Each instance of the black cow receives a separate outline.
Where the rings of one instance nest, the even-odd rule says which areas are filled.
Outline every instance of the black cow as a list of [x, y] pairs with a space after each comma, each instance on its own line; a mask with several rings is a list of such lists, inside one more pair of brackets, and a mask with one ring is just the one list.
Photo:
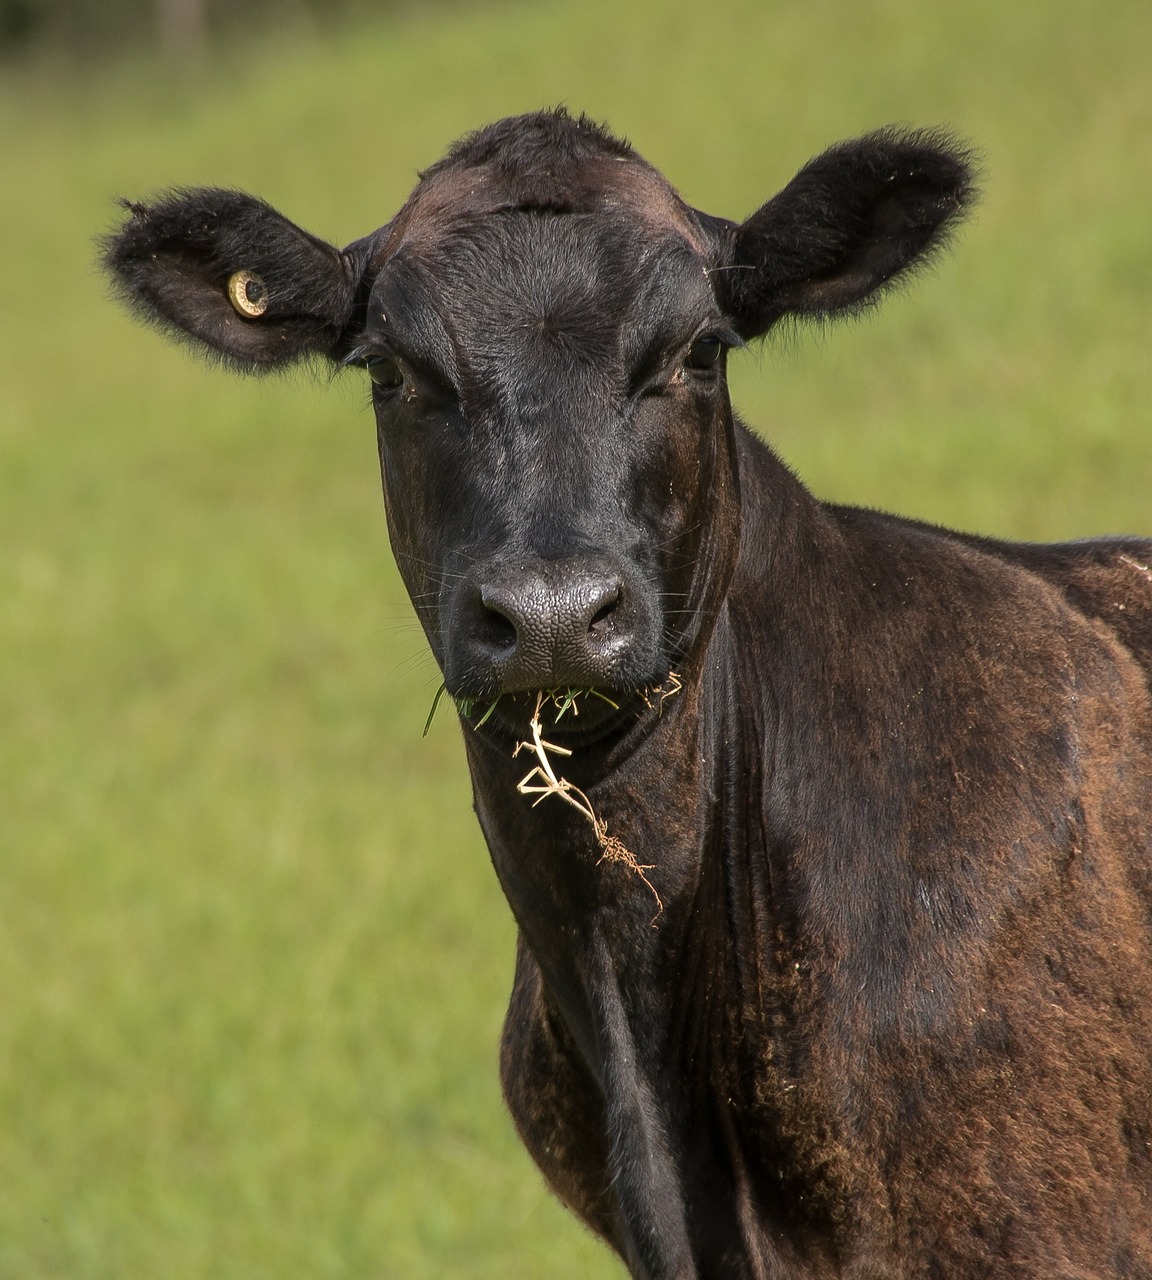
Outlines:
[[742, 224], [695, 212], [628, 146], [587, 121], [553, 111], [501, 122], [456, 144], [385, 227], [339, 252], [245, 194], [194, 189], [138, 206], [105, 251], [115, 281], [141, 315], [251, 373], [314, 355], [366, 368], [372, 381], [389, 526], [399, 565], [461, 718], [480, 822], [521, 935], [502, 1052], [505, 1094], [521, 1135], [555, 1192], [620, 1254], [634, 1277], [1035, 1277], [1152, 1277], [1152, 541], [1116, 538], [1042, 547], [972, 537], [879, 513], [822, 504], [732, 416], [725, 381], [726, 353], [787, 317], [833, 317], [865, 307], [937, 249], [972, 195], [965, 152], [943, 133], [884, 131], [830, 149]]

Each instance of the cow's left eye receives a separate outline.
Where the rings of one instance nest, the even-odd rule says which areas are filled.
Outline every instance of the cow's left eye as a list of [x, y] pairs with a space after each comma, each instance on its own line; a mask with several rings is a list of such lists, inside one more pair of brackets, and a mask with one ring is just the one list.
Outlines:
[[366, 361], [366, 368], [373, 383], [378, 387], [384, 390], [394, 390], [402, 386], [404, 381], [404, 375], [399, 365], [394, 359], [384, 356], [373, 356]]
[[706, 372], [715, 369], [719, 361], [723, 347], [721, 340], [714, 336], [706, 335], [697, 338], [691, 345], [684, 363], [685, 368], [698, 372]]

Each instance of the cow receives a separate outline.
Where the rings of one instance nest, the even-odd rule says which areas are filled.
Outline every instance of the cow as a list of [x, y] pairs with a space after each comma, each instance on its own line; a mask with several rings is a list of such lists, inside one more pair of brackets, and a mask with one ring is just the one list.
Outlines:
[[613, 1248], [636, 1280], [1152, 1277], [1152, 539], [1112, 537], [1053, 545], [1012, 543], [819, 500], [731, 411], [726, 355], [785, 322], [854, 315], [909, 278], [943, 246], [974, 197], [972, 154], [946, 131], [889, 128], [831, 147], [742, 223], [694, 210], [625, 142], [586, 118], [555, 109], [501, 121], [457, 142], [386, 225], [340, 251], [251, 196], [218, 189], [181, 190], [135, 204], [103, 250], [115, 287], [143, 319], [246, 373], [313, 358], [367, 371], [375, 410], [388, 530], [400, 570], [460, 718], [479, 822], [519, 931], [514, 982], [501, 1048], [501, 1081], [518, 1132], [554, 1193]]

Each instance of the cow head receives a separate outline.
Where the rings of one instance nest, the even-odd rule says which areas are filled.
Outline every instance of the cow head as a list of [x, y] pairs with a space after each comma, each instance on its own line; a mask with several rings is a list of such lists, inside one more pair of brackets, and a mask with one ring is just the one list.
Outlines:
[[[466, 139], [426, 173], [393, 221], [342, 251], [316, 239], [252, 196], [217, 190], [178, 191], [151, 205], [129, 204], [130, 219], [106, 245], [106, 263], [121, 291], [143, 316], [247, 372], [271, 370], [312, 355], [364, 369], [371, 382], [389, 526], [398, 563], [450, 692], [466, 704], [570, 685], [607, 691], [617, 705], [698, 662], [736, 562], [741, 519], [733, 424], [725, 380], [726, 354], [787, 316], [825, 318], [865, 307], [938, 245], [970, 196], [970, 171], [964, 154], [941, 134], [886, 131], [840, 145], [820, 156], [743, 224], [697, 213], [627, 145], [585, 120], [550, 111], [503, 121]], [[607, 701], [599, 727], [615, 724]]]

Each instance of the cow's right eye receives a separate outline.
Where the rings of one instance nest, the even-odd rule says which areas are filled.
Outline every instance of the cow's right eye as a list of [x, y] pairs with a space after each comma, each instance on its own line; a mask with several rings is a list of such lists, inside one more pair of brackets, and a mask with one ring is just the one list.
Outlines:
[[404, 381], [404, 375], [399, 365], [394, 359], [384, 356], [373, 356], [366, 361], [366, 368], [373, 383], [384, 390], [395, 390], [402, 386]]
[[698, 338], [692, 343], [684, 363], [685, 367], [696, 372], [707, 372], [713, 370], [718, 365], [723, 349], [723, 345], [720, 339], [713, 335], [705, 335]]

